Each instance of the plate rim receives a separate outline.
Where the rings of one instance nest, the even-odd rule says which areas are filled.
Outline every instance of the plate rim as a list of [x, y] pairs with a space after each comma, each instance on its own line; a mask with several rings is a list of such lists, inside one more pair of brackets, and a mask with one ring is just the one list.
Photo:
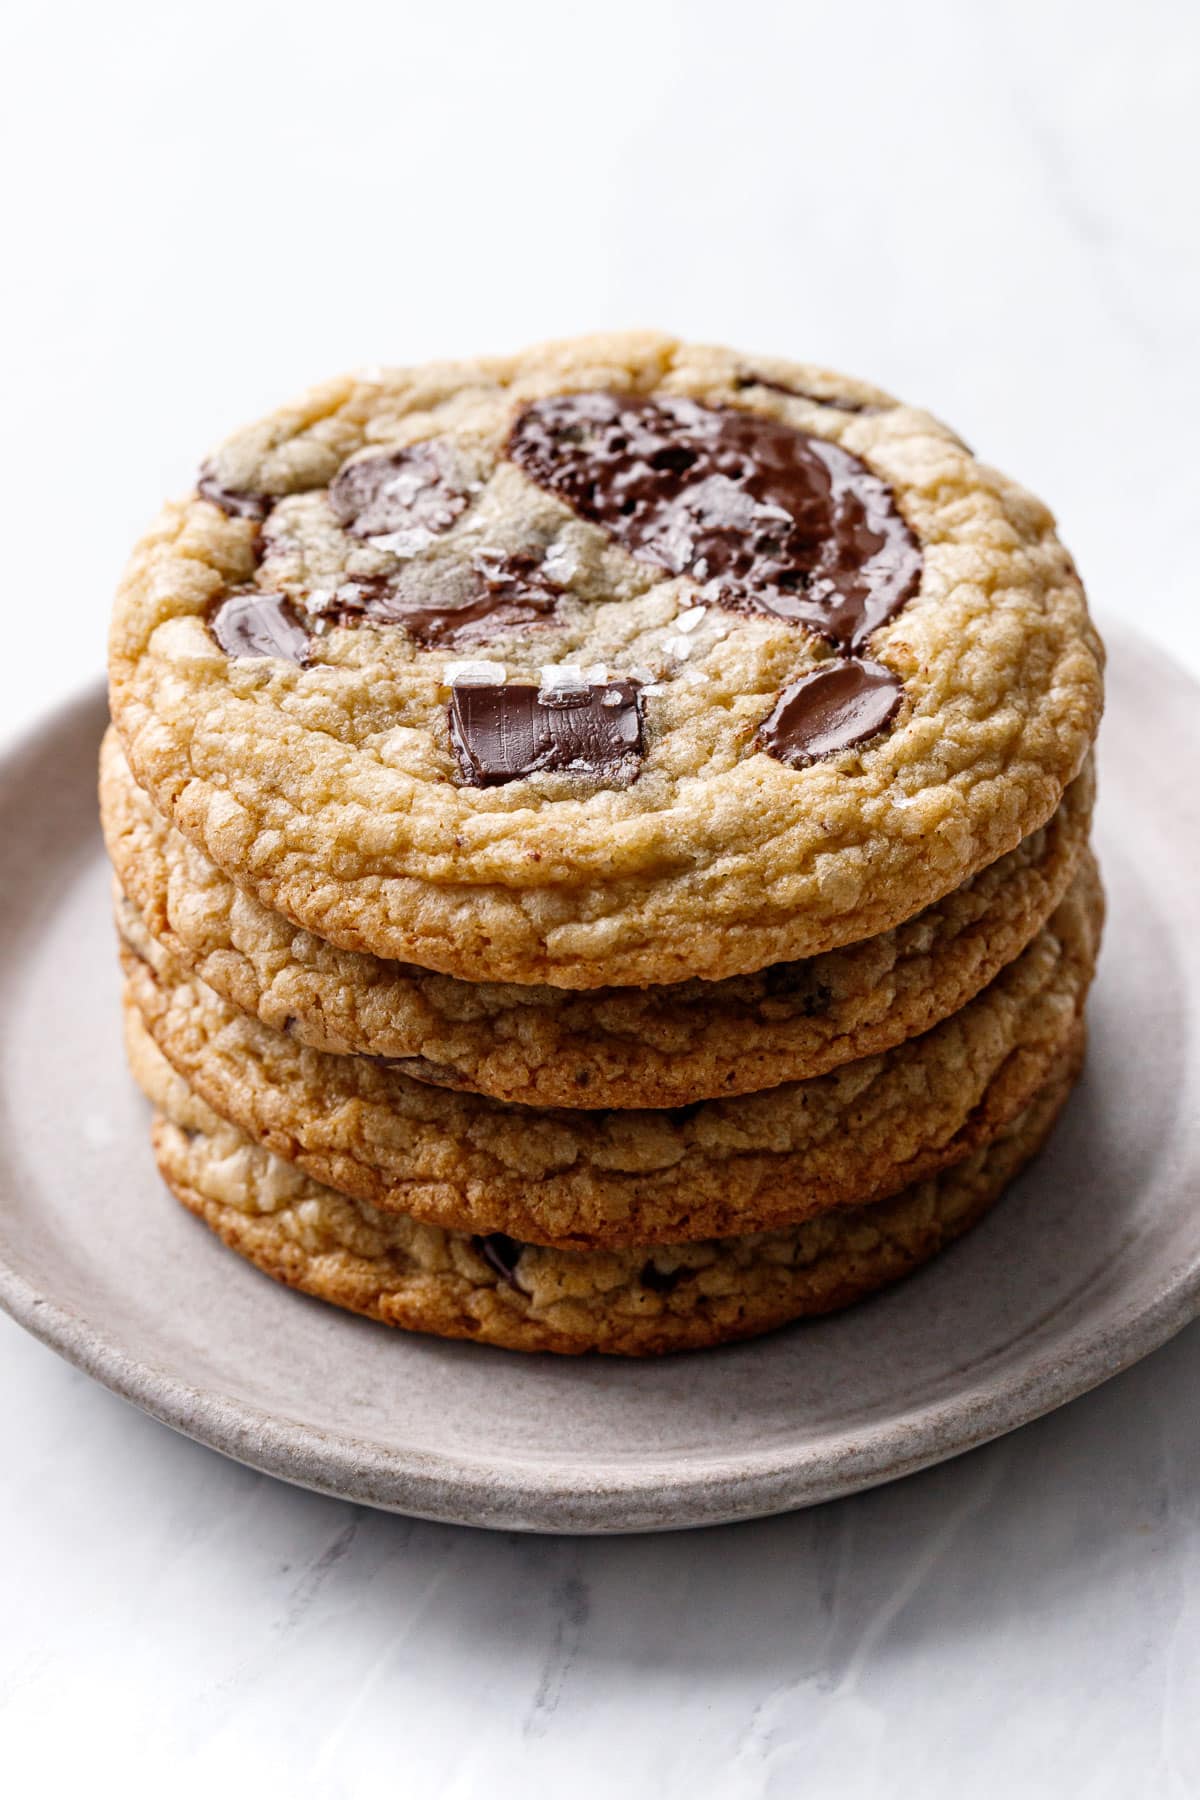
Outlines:
[[1080, 1329], [1022, 1370], [1018, 1380], [985, 1382], [932, 1403], [900, 1423], [886, 1420], [867, 1428], [833, 1473], [819, 1446], [705, 1460], [691, 1479], [641, 1463], [635, 1477], [614, 1473], [581, 1486], [578, 1477], [539, 1464], [505, 1468], [436, 1451], [387, 1452], [352, 1435], [333, 1435], [155, 1369], [118, 1347], [105, 1332], [48, 1298], [0, 1258], [0, 1309], [65, 1360], [161, 1423], [235, 1461], [299, 1487], [375, 1508], [438, 1522], [488, 1529], [571, 1535], [621, 1535], [707, 1527], [740, 1522], [836, 1500], [956, 1458], [1081, 1397], [1149, 1355], [1200, 1316], [1200, 1259], [1162, 1284], [1148, 1305], [1127, 1306], [1102, 1336]]
[[[497, 1466], [480, 1455], [385, 1447], [349, 1433], [328, 1432], [170, 1373], [122, 1348], [105, 1328], [39, 1290], [11, 1261], [7, 1235], [0, 1228], [0, 1307], [22, 1328], [107, 1388], [181, 1434], [272, 1477], [349, 1501], [436, 1521], [494, 1529], [598, 1535], [699, 1528], [780, 1513], [865, 1490], [965, 1453], [1080, 1397], [1160, 1347], [1200, 1315], [1200, 1229], [1194, 1253], [1161, 1273], [1147, 1294], [1109, 1310], [1097, 1327], [1078, 1324], [1012, 1373], [980, 1377], [898, 1419], [894, 1415], [862, 1428], [851, 1445], [834, 1456], [823, 1441], [693, 1459], [695, 1472], [681, 1473], [678, 1458], [592, 1479], [531, 1459]], [[0, 784], [7, 786], [24, 762], [44, 754], [56, 739], [103, 708], [104, 684], [98, 680], [59, 703], [0, 752]], [[1165, 651], [1126, 624], [1108, 621], [1104, 636], [1120, 657], [1147, 663], [1198, 702], [1200, 684]]]

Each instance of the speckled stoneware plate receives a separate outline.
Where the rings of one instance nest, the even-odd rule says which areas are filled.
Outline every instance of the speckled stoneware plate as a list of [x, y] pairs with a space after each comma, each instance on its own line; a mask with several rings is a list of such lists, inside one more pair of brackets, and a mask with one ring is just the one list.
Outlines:
[[145, 1105], [123, 1069], [106, 867], [95, 821], [94, 760], [106, 710], [98, 693], [65, 708], [0, 766], [0, 1151], [0, 1300], [16, 1319], [79, 1366], [176, 1429], [265, 1472], [376, 1506], [485, 1527], [596, 1532], [673, 1528], [739, 1519], [827, 1500], [955, 1455], [1071, 1399], [1155, 1348], [1200, 1312], [1200, 940], [1200, 689], [1159, 654], [1122, 634], [1112, 641], [1110, 706], [1103, 733], [1098, 838], [1112, 909], [1094, 1001], [1089, 1069], [1046, 1152], [977, 1231], [904, 1285], [843, 1315], [739, 1347], [650, 1363], [539, 1358], [397, 1334], [279, 1288], [223, 1248], [160, 1187], [147, 1143]]

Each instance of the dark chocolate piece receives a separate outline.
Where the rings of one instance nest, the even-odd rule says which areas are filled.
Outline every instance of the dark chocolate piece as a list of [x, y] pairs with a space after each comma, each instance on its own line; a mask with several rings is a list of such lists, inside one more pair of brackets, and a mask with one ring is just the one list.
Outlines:
[[532, 555], [479, 552], [470, 565], [456, 563], [432, 572], [427, 565], [404, 567], [394, 576], [374, 577], [346, 583], [338, 590], [334, 615], [341, 623], [359, 618], [402, 625], [417, 640], [428, 645], [451, 646], [478, 643], [516, 627], [549, 623], [555, 617], [563, 590], [545, 575], [540, 559]]
[[639, 558], [701, 582], [705, 598], [736, 610], [772, 614], [816, 631], [842, 651], [856, 650], [917, 591], [922, 565], [921, 550], [883, 481], [841, 446], [745, 410], [704, 406], [690, 399], [587, 392], [538, 400], [519, 414], [509, 438], [509, 455], [535, 481], [604, 529]]
[[540, 690], [528, 684], [456, 685], [448, 709], [451, 736], [464, 779], [476, 786], [499, 785], [543, 770], [574, 771], [613, 782], [633, 777], [642, 745], [642, 726], [637, 683], [626, 680], [572, 689]]
[[833, 997], [831, 988], [815, 979], [812, 970], [812, 958], [770, 966], [761, 975], [765, 994], [769, 1000], [786, 998], [796, 1004], [805, 1018], [814, 1018], [827, 1012]]
[[277, 496], [249, 491], [232, 490], [222, 485], [212, 464], [206, 462], [200, 469], [197, 481], [197, 490], [200, 495], [219, 507], [227, 516], [252, 519], [258, 521], [265, 519], [275, 503]]
[[230, 658], [273, 657], [290, 661], [302, 667], [306, 665], [311, 653], [311, 641], [307, 630], [285, 595], [254, 590], [230, 593], [210, 616], [209, 624], [212, 635]]
[[431, 439], [385, 454], [346, 464], [328, 488], [328, 498], [335, 515], [352, 535], [365, 538], [412, 530], [433, 537], [447, 530], [468, 506], [469, 494], [456, 472], [447, 445]]
[[784, 689], [759, 733], [758, 746], [792, 767], [801, 767], [861, 743], [878, 733], [894, 716], [904, 695], [901, 681], [892, 671], [864, 658], [846, 657], [824, 664]]
[[527, 1296], [527, 1292], [516, 1279], [516, 1271], [525, 1247], [521, 1242], [505, 1234], [496, 1232], [472, 1237], [472, 1246], [493, 1271], [516, 1292]]
[[639, 1278], [642, 1285], [654, 1292], [665, 1295], [673, 1291], [685, 1274], [689, 1272], [682, 1268], [669, 1271], [660, 1270], [653, 1261], [647, 1261], [641, 1270]]

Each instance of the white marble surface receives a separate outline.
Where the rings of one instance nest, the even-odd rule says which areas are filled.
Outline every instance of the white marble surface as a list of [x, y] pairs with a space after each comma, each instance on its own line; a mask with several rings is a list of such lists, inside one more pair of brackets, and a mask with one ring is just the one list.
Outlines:
[[[828, 361], [923, 399], [1053, 502], [1098, 605], [1126, 614], [1200, 670], [1196, 617], [1200, 244], [1195, 205], [1200, 22], [1183, 4], [831, 5], [610, 2], [589, 11], [553, 4], [403, 8], [212, 0], [201, 9], [115, 4], [11, 9], [4, 30], [7, 272], [0, 299], [9, 353], [0, 464], [8, 525], [0, 726], [9, 735], [100, 665], [107, 598], [128, 539], [221, 432], [323, 372], [632, 321]], [[554, 1782], [578, 1796], [971, 1795], [1187, 1796], [1200, 1791], [1200, 1328], [1059, 1415], [945, 1468], [811, 1514], [687, 1537], [598, 1542], [501, 1538], [378, 1516], [282, 1487], [176, 1438], [75, 1373], [4, 1320], [0, 1325], [0, 1740], [6, 1791], [67, 1793], [119, 1771], [124, 1795], [228, 1793], [514, 1795]]]

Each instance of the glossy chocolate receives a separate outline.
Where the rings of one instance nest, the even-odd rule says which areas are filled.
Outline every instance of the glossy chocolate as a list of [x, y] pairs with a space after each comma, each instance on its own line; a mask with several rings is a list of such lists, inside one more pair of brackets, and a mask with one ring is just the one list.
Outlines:
[[445, 443], [432, 439], [388, 453], [351, 462], [342, 469], [328, 488], [329, 502], [340, 523], [353, 535], [365, 539], [397, 533], [412, 535], [414, 548], [447, 530], [467, 507], [471, 496]]
[[197, 491], [203, 497], [219, 507], [228, 516], [260, 521], [265, 518], [275, 503], [277, 497], [255, 492], [232, 490], [221, 484], [212, 465], [207, 463], [201, 467], [197, 480]]
[[527, 1291], [519, 1284], [515, 1273], [525, 1247], [521, 1242], [501, 1233], [473, 1236], [471, 1240], [473, 1248], [497, 1275], [519, 1294], [526, 1295]]
[[305, 666], [311, 653], [311, 641], [308, 632], [285, 595], [248, 590], [233, 593], [224, 599], [210, 616], [209, 624], [213, 637], [230, 658], [274, 657]]
[[784, 689], [759, 733], [759, 746], [790, 766], [799, 768], [860, 744], [878, 733], [893, 718], [903, 699], [903, 687], [896, 674], [877, 663], [853, 656], [825, 663]]
[[545, 575], [540, 560], [533, 555], [481, 552], [469, 564], [451, 563], [431, 576], [428, 567], [404, 566], [397, 575], [347, 583], [337, 592], [334, 614], [341, 623], [358, 618], [401, 625], [420, 642], [433, 646], [452, 646], [479, 643], [510, 629], [548, 623], [555, 617], [563, 590]]
[[768, 613], [813, 630], [843, 651], [856, 650], [917, 591], [922, 563], [920, 550], [885, 483], [847, 450], [774, 420], [738, 408], [704, 406], [690, 399], [587, 392], [538, 400], [520, 414], [509, 437], [509, 454], [531, 479], [557, 495], [640, 558], [702, 583], [702, 598], [739, 611]]
[[454, 688], [448, 711], [451, 737], [464, 779], [475, 786], [498, 785], [542, 771], [570, 771], [616, 783], [634, 777], [642, 745], [642, 726], [637, 684], [627, 680], [547, 692], [525, 684], [460, 685]]

